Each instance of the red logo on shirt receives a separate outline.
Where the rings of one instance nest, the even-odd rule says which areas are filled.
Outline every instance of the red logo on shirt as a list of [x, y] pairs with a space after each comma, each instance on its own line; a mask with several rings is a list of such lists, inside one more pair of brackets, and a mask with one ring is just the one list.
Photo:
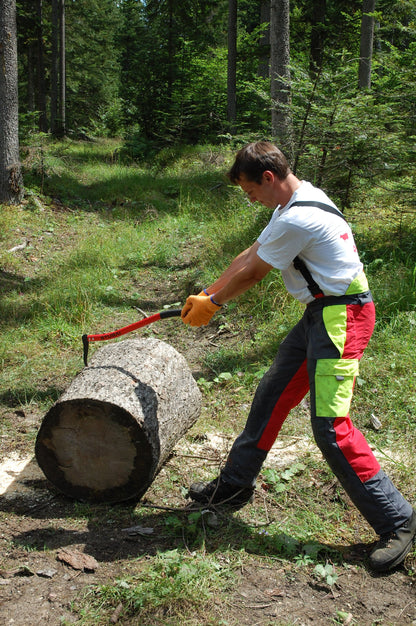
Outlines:
[[344, 233], [343, 235], [340, 235], [340, 239], [341, 238], [346, 241], [349, 237], [348, 233]]

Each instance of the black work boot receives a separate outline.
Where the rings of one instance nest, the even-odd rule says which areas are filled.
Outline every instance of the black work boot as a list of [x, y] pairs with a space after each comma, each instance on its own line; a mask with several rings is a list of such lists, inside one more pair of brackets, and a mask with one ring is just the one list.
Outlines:
[[254, 487], [244, 487], [226, 482], [219, 477], [208, 483], [193, 483], [190, 487], [188, 493], [188, 497], [195, 501], [208, 506], [212, 505], [217, 507], [221, 506], [231, 508], [235, 510], [239, 509], [248, 503], [253, 501], [254, 497]]
[[416, 514], [414, 510], [412, 515], [403, 526], [382, 536], [371, 553], [369, 558], [371, 567], [376, 571], [385, 571], [393, 568], [401, 563], [412, 548], [412, 544], [416, 534]]

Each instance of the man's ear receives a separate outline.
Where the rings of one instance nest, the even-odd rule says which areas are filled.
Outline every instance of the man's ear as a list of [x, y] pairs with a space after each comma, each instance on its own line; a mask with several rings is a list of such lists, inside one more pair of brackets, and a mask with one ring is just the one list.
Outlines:
[[268, 170], [265, 170], [262, 175], [262, 182], [271, 183], [273, 183], [275, 180], [275, 175], [272, 171]]

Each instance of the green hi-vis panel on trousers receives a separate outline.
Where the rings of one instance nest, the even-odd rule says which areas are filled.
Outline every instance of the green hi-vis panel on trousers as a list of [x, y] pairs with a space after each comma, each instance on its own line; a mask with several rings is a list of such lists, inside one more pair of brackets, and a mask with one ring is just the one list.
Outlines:
[[340, 305], [336, 305], [325, 307], [322, 312], [325, 328], [331, 340], [339, 351], [341, 357], [343, 353], [347, 335], [347, 307], [344, 303]]
[[355, 359], [321, 359], [316, 362], [315, 381], [316, 415], [330, 418], [343, 417], [347, 416], [349, 412], [355, 378], [358, 373], [359, 367], [359, 362]]

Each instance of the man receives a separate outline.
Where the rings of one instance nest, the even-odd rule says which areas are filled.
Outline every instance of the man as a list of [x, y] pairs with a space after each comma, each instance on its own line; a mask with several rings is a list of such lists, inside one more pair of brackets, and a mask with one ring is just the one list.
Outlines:
[[259, 383], [244, 431], [236, 438], [220, 476], [209, 483], [196, 483], [190, 486], [189, 497], [203, 504], [226, 504], [237, 510], [252, 500], [257, 475], [289, 412], [310, 391], [312, 431], [324, 457], [355, 505], [380, 537], [370, 556], [371, 566], [378, 571], [388, 570], [402, 562], [411, 548], [416, 531], [416, 516], [411, 506], [383, 472], [361, 432], [354, 427], [348, 414], [359, 361], [374, 329], [375, 316], [372, 298], [350, 227], [324, 192], [297, 178], [290, 170], [284, 156], [276, 146], [267, 142], [255, 142], [240, 150], [228, 175], [231, 181], [240, 186], [252, 202], [258, 201], [274, 211], [270, 222], [253, 245], [238, 255], [220, 277], [200, 294], [189, 296], [182, 311], [182, 321], [193, 326], [206, 325], [221, 306], [256, 284], [274, 267], [280, 270], [287, 290], [306, 306], [304, 315], [282, 343], [271, 367]]

